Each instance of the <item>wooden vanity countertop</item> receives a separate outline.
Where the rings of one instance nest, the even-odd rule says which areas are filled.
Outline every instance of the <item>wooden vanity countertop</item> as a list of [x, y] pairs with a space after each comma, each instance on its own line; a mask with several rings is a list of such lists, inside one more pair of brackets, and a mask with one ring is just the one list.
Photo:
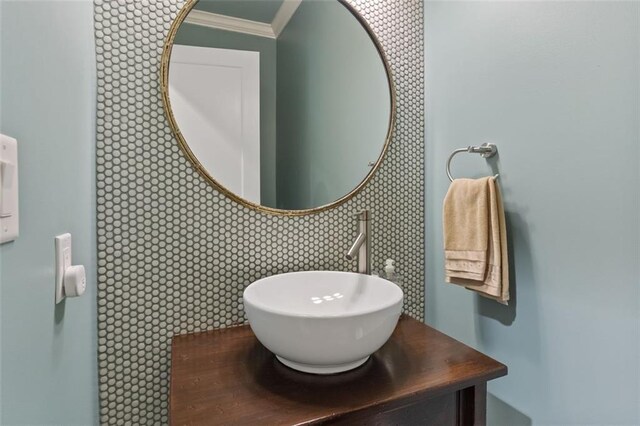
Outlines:
[[274, 355], [259, 343], [248, 325], [173, 337], [170, 394], [170, 419], [172, 425], [222, 424], [229, 425], [273, 425], [314, 424], [337, 420], [346, 415], [373, 408], [387, 409], [413, 403], [418, 400], [451, 393], [508, 374], [506, 366], [412, 318], [403, 315], [389, 341], [362, 366], [349, 372], [326, 376], [312, 375], [291, 370], [277, 361]]

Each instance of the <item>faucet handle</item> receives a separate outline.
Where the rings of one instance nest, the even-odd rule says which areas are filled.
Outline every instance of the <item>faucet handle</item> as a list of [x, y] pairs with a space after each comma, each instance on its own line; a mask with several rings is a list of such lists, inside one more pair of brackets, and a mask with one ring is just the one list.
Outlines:
[[355, 217], [362, 221], [369, 221], [371, 216], [369, 210], [366, 209], [354, 214]]

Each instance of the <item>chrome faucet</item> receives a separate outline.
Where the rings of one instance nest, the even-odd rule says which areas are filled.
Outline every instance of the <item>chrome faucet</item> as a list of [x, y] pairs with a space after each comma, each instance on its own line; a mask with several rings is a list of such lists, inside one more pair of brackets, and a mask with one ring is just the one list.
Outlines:
[[364, 210], [356, 215], [359, 221], [359, 233], [351, 247], [346, 254], [346, 260], [354, 260], [357, 251], [358, 263], [358, 272], [364, 274], [371, 275], [371, 238], [370, 215], [369, 210]]

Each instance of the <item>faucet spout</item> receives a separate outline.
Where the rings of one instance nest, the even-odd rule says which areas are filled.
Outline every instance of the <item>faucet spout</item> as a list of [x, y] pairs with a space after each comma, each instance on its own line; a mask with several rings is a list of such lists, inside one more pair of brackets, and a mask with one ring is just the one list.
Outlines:
[[353, 244], [345, 256], [347, 260], [353, 260], [356, 258], [357, 254], [356, 254], [359, 250], [363, 243], [365, 243], [366, 239], [366, 235], [362, 232], [360, 232], [357, 237]]
[[364, 210], [358, 214], [359, 222], [359, 233], [351, 247], [346, 254], [346, 259], [350, 260], [354, 260], [357, 255], [358, 260], [358, 273], [370, 275], [371, 273], [371, 249], [370, 247], [371, 239], [370, 216], [368, 210]]

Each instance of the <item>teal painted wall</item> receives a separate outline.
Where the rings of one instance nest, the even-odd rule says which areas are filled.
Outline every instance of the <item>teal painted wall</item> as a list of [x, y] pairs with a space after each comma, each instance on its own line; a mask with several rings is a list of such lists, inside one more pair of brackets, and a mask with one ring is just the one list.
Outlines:
[[[489, 425], [640, 424], [640, 248], [640, 151], [639, 118], [640, 2], [426, 2], [425, 9], [427, 131], [426, 135], [427, 255], [427, 323], [509, 365], [509, 375], [489, 384]], [[487, 162], [478, 156], [458, 155], [453, 163], [453, 176], [478, 177], [498, 170], [506, 208], [512, 263], [513, 302], [505, 307], [443, 282], [441, 204], [449, 183], [445, 174], [445, 161], [453, 149], [492, 140], [499, 148], [500, 158]]]
[[[95, 93], [96, 87], [92, 3], [67, 1], [2, 1], [0, 7], [0, 131], [19, 139], [20, 216], [21, 226], [19, 240], [0, 246], [0, 308], [1, 312], [0, 423], [7, 425], [28, 424], [88, 425], [98, 423], [98, 400], [96, 328], [95, 155]], [[85, 265], [88, 275], [86, 295], [54, 307], [54, 237], [65, 232], [73, 233], [73, 263]]]
[[261, 184], [261, 204], [269, 206], [276, 206], [276, 40], [188, 24], [183, 24], [176, 35], [175, 44], [254, 51], [260, 52], [260, 134], [261, 168], [260, 172]]
[[277, 92], [277, 183], [278, 207], [292, 209], [315, 207], [331, 202], [347, 194], [362, 181], [369, 171], [368, 162], [378, 160], [388, 128], [390, 102], [386, 73], [378, 53], [365, 30], [344, 6], [337, 2], [310, 0], [302, 3], [278, 39]]

